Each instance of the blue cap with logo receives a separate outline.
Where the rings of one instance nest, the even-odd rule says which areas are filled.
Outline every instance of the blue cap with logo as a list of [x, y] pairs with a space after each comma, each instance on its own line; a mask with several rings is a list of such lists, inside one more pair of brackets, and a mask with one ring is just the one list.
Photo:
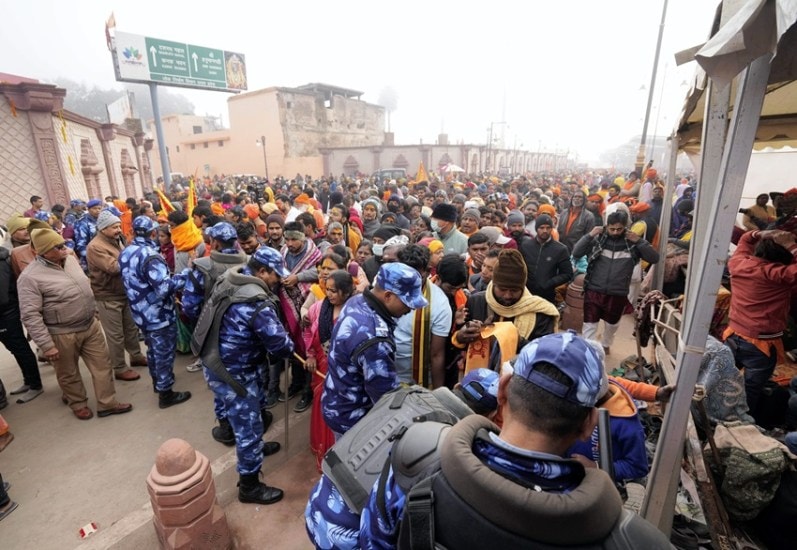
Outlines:
[[226, 222], [219, 222], [207, 229], [206, 234], [213, 239], [224, 241], [231, 241], [236, 239], [237, 235], [236, 231], [230, 223]]
[[144, 236], [149, 235], [153, 231], [157, 230], [159, 226], [158, 223], [147, 216], [143, 215], [140, 215], [133, 220], [133, 228], [134, 232], [138, 235]]
[[487, 409], [494, 410], [498, 408], [498, 403], [497, 399], [499, 380], [499, 374], [495, 371], [485, 368], [473, 369], [465, 375], [460, 384], [462, 392]]
[[[516, 360], [514, 367], [514, 375], [522, 377], [536, 386], [556, 396], [575, 404], [587, 407], [594, 407], [599, 397], [605, 393], [608, 382], [604, 367], [600, 358], [591, 345], [572, 330], [544, 336], [536, 339], [525, 346]], [[553, 365], [566, 377], [570, 380], [570, 384], [564, 384], [541, 372], [536, 368], [541, 362]]]
[[290, 271], [285, 266], [283, 257], [279, 252], [272, 248], [264, 245], [257, 249], [252, 256], [252, 259], [264, 266], [269, 268], [276, 272], [281, 277], [286, 277], [290, 275]]
[[422, 293], [422, 282], [419, 273], [414, 269], [402, 263], [394, 262], [381, 265], [375, 280], [375, 285], [382, 289], [393, 293], [408, 307], [412, 309], [416, 309], [424, 307], [428, 304]]
[[87, 206], [88, 208], [92, 208], [103, 204], [103, 200], [95, 198], [88, 201]]

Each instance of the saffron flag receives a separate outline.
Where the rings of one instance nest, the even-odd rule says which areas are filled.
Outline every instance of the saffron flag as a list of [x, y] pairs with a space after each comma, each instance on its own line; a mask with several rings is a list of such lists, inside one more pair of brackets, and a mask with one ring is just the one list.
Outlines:
[[422, 161], [421, 160], [418, 171], [415, 178], [415, 181], [419, 183], [425, 181], [429, 182], [429, 177], [425, 169]]
[[166, 196], [161, 190], [156, 188], [155, 191], [158, 196], [159, 200], [161, 204], [161, 213], [167, 215], [172, 212], [176, 209], [174, 207]]
[[188, 191], [186, 208], [186, 212], [191, 219], [193, 209], [197, 204], [197, 197], [194, 177], [191, 177], [189, 181], [189, 187]]

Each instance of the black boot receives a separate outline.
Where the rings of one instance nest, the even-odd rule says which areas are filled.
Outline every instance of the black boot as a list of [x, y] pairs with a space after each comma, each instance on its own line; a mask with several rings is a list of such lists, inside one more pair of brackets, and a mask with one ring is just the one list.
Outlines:
[[270, 411], [265, 408], [261, 409], [261, 417], [263, 425], [263, 433], [265, 434], [269, 428], [273, 421], [273, 415]]
[[279, 501], [283, 498], [283, 492], [281, 489], [270, 487], [259, 481], [259, 474], [240, 474], [238, 483], [239, 491], [238, 500], [243, 503], [252, 503], [266, 505], [275, 503]]
[[191, 394], [189, 391], [181, 392], [175, 392], [170, 389], [168, 390], [159, 392], [159, 408], [164, 409], [184, 402], [191, 398]]
[[235, 435], [231, 425], [227, 419], [224, 418], [219, 420], [219, 426], [214, 427], [212, 430], [212, 435], [213, 439], [227, 446], [235, 446]]

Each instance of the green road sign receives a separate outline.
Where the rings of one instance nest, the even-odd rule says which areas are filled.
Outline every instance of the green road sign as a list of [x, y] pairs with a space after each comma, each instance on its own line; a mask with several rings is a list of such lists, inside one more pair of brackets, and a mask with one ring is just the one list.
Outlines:
[[192, 78], [202, 79], [216, 81], [226, 83], [224, 60], [224, 53], [222, 50], [212, 49], [192, 45], [188, 45], [189, 67]]
[[187, 45], [174, 42], [145, 37], [146, 51], [147, 58], [151, 75], [159, 74], [168, 76], [189, 77], [190, 75], [188, 53]]
[[212, 89], [236, 92], [247, 89], [245, 58], [243, 54], [126, 33], [117, 31], [114, 37], [113, 47], [114, 63], [117, 80], [133, 82], [156, 82], [168, 85], [204, 89]]

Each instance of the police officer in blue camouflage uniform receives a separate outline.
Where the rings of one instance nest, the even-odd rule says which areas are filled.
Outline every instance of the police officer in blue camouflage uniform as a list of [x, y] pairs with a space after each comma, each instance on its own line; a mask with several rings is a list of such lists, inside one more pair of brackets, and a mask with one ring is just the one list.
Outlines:
[[81, 265], [86, 272], [87, 264], [86, 256], [88, 244], [97, 232], [97, 220], [104, 204], [100, 199], [93, 199], [87, 202], [87, 213], [75, 222], [74, 229], [74, 249], [77, 254]]
[[[246, 267], [231, 269], [221, 276], [202, 315], [207, 315], [226, 288], [255, 288], [257, 299], [237, 302], [233, 299], [218, 323], [218, 356], [228, 375], [227, 382], [210, 367], [204, 349], [201, 355], [206, 366], [205, 375], [216, 401], [222, 404], [224, 413], [234, 433], [239, 475], [239, 501], [244, 503], [271, 504], [283, 499], [283, 490], [263, 484], [259, 479], [263, 458], [280, 450], [278, 442], [263, 443], [264, 428], [261, 413], [265, 395], [263, 380], [264, 372], [267, 367], [267, 353], [277, 360], [292, 356], [294, 344], [279, 318], [276, 309], [278, 300], [272, 292], [289, 273], [280, 252], [265, 246], [255, 250]], [[197, 330], [203, 324], [200, 319]]]
[[155, 221], [145, 216], [138, 216], [133, 222], [134, 239], [119, 255], [119, 266], [134, 321], [143, 334], [147, 348], [147, 360], [155, 391], [159, 392], [159, 408], [166, 408], [187, 401], [191, 396], [190, 392], [175, 392], [172, 388], [174, 381], [173, 366], [176, 352], [177, 328], [174, 293], [182, 289], [185, 283], [185, 274], [170, 275], [168, 265], [159, 252], [156, 236], [158, 225]]
[[[435, 548], [540, 548], [586, 547], [606, 550], [671, 549], [668, 538], [636, 514], [626, 510], [608, 474], [569, 457], [566, 452], [575, 440], [588, 438], [598, 419], [596, 403], [609, 384], [601, 360], [591, 346], [573, 331], [539, 337], [524, 347], [512, 368], [501, 374], [496, 398], [501, 407], [503, 425], [501, 429], [475, 414], [462, 419], [438, 440], [438, 462], [429, 459], [430, 468], [417, 479], [404, 467], [421, 458], [416, 453], [419, 432], [410, 427], [392, 448], [391, 465], [375, 483], [361, 517], [359, 539], [361, 549], [384, 550], [404, 546], [413, 536], [430, 542]], [[428, 445], [422, 448], [426, 458], [431, 455]]]
[[339, 436], [347, 431], [370, 410], [374, 403], [384, 394], [398, 386], [394, 363], [395, 355], [395, 345], [393, 335], [397, 319], [412, 310], [425, 307], [428, 301], [422, 295], [420, 275], [416, 270], [402, 263], [388, 263], [381, 266], [375, 279], [374, 288], [352, 298], [347, 301], [333, 330], [328, 361], [328, 372], [322, 397], [322, 409], [324, 418], [330, 428]]
[[[305, 523], [309, 538], [318, 550], [353, 550], [360, 547], [359, 541], [360, 527], [360, 514], [350, 508], [335, 483], [326, 474], [322, 474], [318, 482], [312, 489], [305, 510]], [[488, 418], [494, 417], [498, 408], [497, 397], [499, 378], [498, 372], [482, 368], [472, 370], [455, 387], [453, 393], [476, 414], [480, 414]], [[384, 410], [372, 410], [369, 414], [383, 416]], [[385, 430], [382, 422], [378, 429]]]
[[[227, 270], [246, 265], [247, 257], [236, 248], [237, 234], [233, 226], [226, 222], [219, 222], [206, 230], [205, 234], [211, 238], [211, 256], [194, 260], [193, 266], [189, 272], [182, 295], [182, 312], [194, 322], [198, 318], [203, 305], [210, 296], [215, 281]], [[214, 407], [219, 426], [212, 428], [212, 438], [226, 445], [231, 446], [235, 444], [234, 434], [231, 426], [227, 420], [222, 400], [214, 396]], [[266, 411], [265, 417], [273, 418], [270, 412]], [[205, 376], [207, 381], [207, 370]]]

